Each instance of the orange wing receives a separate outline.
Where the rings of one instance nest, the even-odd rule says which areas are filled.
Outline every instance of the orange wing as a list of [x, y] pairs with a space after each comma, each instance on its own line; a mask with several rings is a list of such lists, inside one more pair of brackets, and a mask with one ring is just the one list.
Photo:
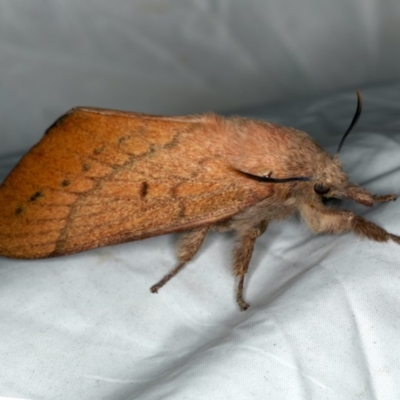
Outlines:
[[227, 218], [272, 194], [272, 185], [254, 181], [233, 170], [224, 159], [223, 154], [215, 154], [213, 144], [219, 137], [222, 118], [212, 115], [172, 118], [97, 109], [80, 108], [72, 110], [53, 124], [39, 143], [26, 154], [0, 187], [0, 255], [23, 258], [38, 258], [66, 254], [110, 244], [119, 243], [210, 224]]

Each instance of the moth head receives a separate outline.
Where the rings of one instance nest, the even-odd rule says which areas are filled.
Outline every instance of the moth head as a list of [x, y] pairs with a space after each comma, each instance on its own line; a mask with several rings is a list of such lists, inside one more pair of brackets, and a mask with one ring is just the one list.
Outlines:
[[310, 185], [314, 194], [324, 199], [331, 198], [343, 198], [343, 189], [347, 186], [348, 182], [348, 178], [342, 169], [338, 157], [335, 155], [330, 158], [321, 168], [318, 174], [310, 180]]
[[[348, 179], [346, 178], [335, 180], [327, 180], [320, 178], [310, 182], [310, 190], [312, 190], [312, 195], [319, 197], [323, 201], [331, 199], [341, 199], [345, 198], [352, 199], [362, 204], [367, 205], [372, 205], [372, 199], [370, 195], [362, 188], [348, 181]], [[345, 175], [344, 173], [340, 174], [344, 177]]]
[[363, 188], [345, 179], [342, 183], [336, 182], [337, 183], [326, 182], [322, 180], [318, 180], [313, 183], [313, 190], [315, 195], [319, 196], [322, 200], [332, 199], [350, 199], [355, 201], [363, 205], [368, 206], [372, 206], [374, 202], [373, 196], [367, 191]]
[[332, 158], [331, 162], [327, 163], [322, 173], [314, 182], [313, 190], [316, 194], [324, 199], [331, 198], [348, 198], [367, 206], [372, 206], [374, 202], [372, 195], [363, 188], [349, 181], [342, 169], [339, 161], [338, 156], [345, 140], [359, 119], [362, 109], [362, 98], [360, 92], [357, 90], [357, 108], [349, 128], [347, 129], [340, 142], [336, 153]]

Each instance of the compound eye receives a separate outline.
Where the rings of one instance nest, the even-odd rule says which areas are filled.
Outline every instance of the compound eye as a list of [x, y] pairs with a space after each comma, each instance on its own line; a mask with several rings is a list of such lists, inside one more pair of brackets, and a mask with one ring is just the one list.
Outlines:
[[317, 182], [314, 186], [314, 190], [317, 194], [322, 196], [323, 195], [327, 194], [330, 190], [330, 188], [318, 183]]

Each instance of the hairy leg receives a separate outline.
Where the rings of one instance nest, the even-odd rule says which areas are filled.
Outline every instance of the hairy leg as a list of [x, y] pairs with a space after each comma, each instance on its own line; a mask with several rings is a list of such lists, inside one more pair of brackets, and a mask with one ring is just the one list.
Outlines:
[[391, 239], [400, 245], [400, 237], [396, 235], [389, 233], [385, 230], [377, 225], [350, 211], [344, 210], [335, 210], [326, 208], [321, 205], [310, 205], [306, 204], [301, 207], [301, 215], [309, 227], [316, 233], [330, 233], [337, 234], [347, 231], [351, 231], [361, 237], [364, 237], [379, 242], [385, 242]]
[[179, 261], [178, 265], [167, 274], [157, 283], [150, 288], [151, 293], [157, 293], [159, 289], [163, 286], [181, 270], [185, 265], [188, 262], [192, 259], [199, 249], [204, 240], [209, 228], [207, 227], [202, 227], [184, 233], [180, 238], [178, 242], [177, 250], [178, 260]]
[[375, 203], [381, 202], [385, 202], [394, 201], [396, 200], [397, 196], [393, 194], [390, 194], [386, 195], [373, 195], [373, 199]]
[[258, 237], [264, 233], [267, 227], [267, 221], [262, 221], [258, 225], [243, 232], [238, 233], [238, 237], [233, 254], [233, 267], [235, 275], [239, 277], [239, 281], [238, 286], [236, 299], [239, 306], [242, 311], [246, 310], [250, 305], [243, 300], [243, 288], [245, 276], [248, 270], [249, 264], [253, 251], [255, 242]]
[[366, 189], [351, 182], [349, 182], [346, 187], [341, 190], [340, 189], [339, 198], [346, 198], [351, 199], [363, 205], [371, 207], [374, 203], [383, 202], [387, 202], [396, 200], [396, 195], [392, 194], [382, 195], [374, 195], [368, 192]]

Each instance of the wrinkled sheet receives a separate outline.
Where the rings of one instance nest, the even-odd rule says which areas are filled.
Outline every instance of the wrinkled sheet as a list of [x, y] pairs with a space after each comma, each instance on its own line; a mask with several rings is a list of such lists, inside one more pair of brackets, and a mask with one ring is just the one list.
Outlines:
[[[9, 398], [34, 399], [305, 399], [398, 399], [400, 391], [400, 246], [393, 243], [382, 244], [360, 239], [351, 234], [314, 236], [301, 222], [297, 216], [282, 222], [274, 222], [257, 242], [245, 287], [245, 296], [252, 306], [245, 312], [240, 312], [235, 302], [235, 280], [230, 271], [232, 238], [229, 234], [210, 234], [193, 262], [154, 296], [148, 289], [175, 265], [174, 248], [178, 235], [168, 235], [52, 259], [25, 261], [0, 258], [0, 395]], [[360, 122], [345, 142], [340, 158], [351, 179], [374, 193], [400, 193], [400, 84], [363, 89], [364, 109]], [[335, 152], [341, 136], [350, 122], [356, 106], [354, 90], [326, 97], [275, 107], [261, 107], [243, 113], [305, 130], [331, 152]], [[346, 202], [339, 206], [349, 208], [393, 233], [400, 234], [400, 201], [367, 208]], [[16, 155], [0, 159], [2, 179], [17, 160]]]

